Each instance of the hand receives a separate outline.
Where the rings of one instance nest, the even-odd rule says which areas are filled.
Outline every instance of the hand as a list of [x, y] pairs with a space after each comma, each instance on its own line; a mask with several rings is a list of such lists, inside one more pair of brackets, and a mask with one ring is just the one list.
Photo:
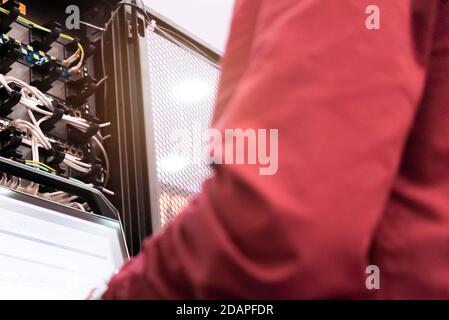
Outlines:
[[103, 285], [103, 286], [91, 289], [85, 299], [86, 300], [102, 300], [102, 298], [105, 292], [106, 292], [108, 288], [107, 284]]
[[86, 300], [93, 300], [94, 293], [96, 292], [97, 288], [92, 288], [94, 289], [91, 289], [85, 299]]

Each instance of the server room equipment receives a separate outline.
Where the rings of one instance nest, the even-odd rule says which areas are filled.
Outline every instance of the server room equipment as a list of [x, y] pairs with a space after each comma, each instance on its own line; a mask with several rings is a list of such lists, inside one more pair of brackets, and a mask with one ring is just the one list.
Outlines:
[[[56, 2], [7, 0], [0, 5], [0, 238], [0, 284], [10, 287], [12, 291], [2, 298], [50, 298], [58, 294], [67, 298], [81, 298], [82, 292], [96, 281], [105, 281], [120, 265], [129, 254], [134, 255], [140, 251], [143, 239], [162, 230], [183, 208], [190, 197], [199, 191], [202, 181], [211, 175], [211, 171], [203, 159], [203, 140], [197, 149], [191, 147], [198, 134], [210, 126], [219, 74], [218, 55], [193, 37], [142, 5], [142, 1], [60, 1]], [[80, 29], [67, 29], [65, 23], [67, 5], [80, 6]], [[52, 267], [60, 279], [66, 278], [75, 279], [73, 283], [59, 286], [49, 278]], [[191, 142], [174, 144], [176, 131], [187, 132]], [[26, 288], [30, 289], [28, 296], [21, 295]], [[78, 280], [85, 276], [92, 280]], [[47, 288], [39, 292], [39, 285]]]
[[211, 124], [220, 71], [217, 63], [218, 55], [172, 26], [147, 8], [147, 13], [137, 12], [137, 24], [140, 28], [137, 44], [139, 56], [140, 74], [143, 97], [143, 109], [144, 129], [147, 147], [146, 154], [149, 173], [149, 185], [153, 233], [162, 230], [186, 205], [191, 197], [199, 191], [203, 181], [213, 174], [206, 161], [207, 142], [205, 137]]
[[105, 284], [109, 279], [120, 267], [128, 256], [121, 228], [118, 221], [56, 204], [19, 192], [0, 188], [0, 299], [85, 299], [92, 289]]
[[[128, 243], [132, 252], [140, 250], [140, 242], [146, 235], [160, 232], [185, 206], [190, 198], [200, 190], [201, 183], [212, 174], [205, 160], [206, 145], [200, 136], [211, 124], [220, 70], [218, 66], [219, 55], [197, 39], [149, 9], [142, 10], [142, 1], [136, 1], [134, 6], [125, 6], [118, 11], [100, 43], [104, 56], [101, 60], [105, 70], [109, 70], [105, 97], [108, 107], [100, 117], [111, 124], [108, 130], [114, 133], [106, 143], [106, 147], [117, 147], [115, 167], [121, 169], [111, 171], [110, 187], [116, 194], [114, 203], [123, 215], [125, 232], [128, 236]], [[189, 139], [179, 139], [179, 135], [185, 135]]]

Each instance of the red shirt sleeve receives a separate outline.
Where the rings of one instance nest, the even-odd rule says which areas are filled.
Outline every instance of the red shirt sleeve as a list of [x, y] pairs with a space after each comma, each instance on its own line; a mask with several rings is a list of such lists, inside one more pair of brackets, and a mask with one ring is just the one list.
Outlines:
[[425, 92], [423, 96], [403, 154], [403, 159], [392, 187], [390, 198], [386, 206], [372, 246], [371, 257], [373, 262], [381, 267], [382, 275], [380, 297], [386, 299], [448, 299], [449, 293], [449, 161], [449, 1], [440, 1], [439, 19], [436, 24], [431, 53], [428, 62], [428, 73]]
[[[438, 1], [421, 0], [376, 0], [381, 12], [381, 30], [368, 30], [365, 26], [366, 8], [373, 1], [286, 0], [240, 1], [236, 16], [251, 15], [252, 10], [257, 13], [257, 21], [241, 19], [235, 21], [228, 48], [234, 48], [225, 59], [224, 78], [219, 95], [224, 98], [214, 126], [221, 130], [228, 128], [279, 129], [278, 171], [272, 176], [262, 176], [256, 165], [221, 165], [214, 167], [215, 175], [203, 185], [202, 191], [161, 235], [147, 239], [141, 253], [127, 264], [110, 282], [105, 299], [152, 298], [327, 298], [362, 297], [368, 294], [365, 285], [365, 267], [370, 264], [370, 247], [390, 194], [399, 166], [402, 154], [424, 90]], [[240, 65], [238, 42], [248, 35], [237, 30], [254, 30], [251, 38], [246, 41], [244, 65]]]

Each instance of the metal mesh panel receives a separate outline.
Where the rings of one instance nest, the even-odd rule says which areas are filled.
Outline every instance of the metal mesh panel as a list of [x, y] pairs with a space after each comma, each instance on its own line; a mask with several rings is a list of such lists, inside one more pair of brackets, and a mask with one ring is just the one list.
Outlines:
[[201, 135], [209, 128], [213, 111], [219, 75], [219, 70], [204, 59], [155, 33], [151, 32], [147, 38], [150, 80], [151, 84], [151, 102], [155, 147], [155, 159], [159, 191], [159, 209], [160, 223], [162, 227], [174, 218], [187, 203], [191, 195], [199, 191], [202, 182], [212, 173], [205, 160], [205, 140]]

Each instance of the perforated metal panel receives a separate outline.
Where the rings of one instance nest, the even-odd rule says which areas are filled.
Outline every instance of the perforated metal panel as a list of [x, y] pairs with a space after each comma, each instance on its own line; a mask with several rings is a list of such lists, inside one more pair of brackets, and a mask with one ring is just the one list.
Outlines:
[[157, 214], [160, 221], [159, 225], [163, 227], [174, 218], [187, 203], [189, 198], [200, 190], [201, 183], [212, 174], [205, 161], [206, 143], [205, 134], [210, 125], [214, 106], [219, 74], [219, 70], [203, 58], [188, 50], [153, 32], [149, 32], [147, 37], [148, 55], [148, 72], [150, 80], [151, 102], [152, 133], [154, 142], [154, 156], [157, 179], [159, 210]]

